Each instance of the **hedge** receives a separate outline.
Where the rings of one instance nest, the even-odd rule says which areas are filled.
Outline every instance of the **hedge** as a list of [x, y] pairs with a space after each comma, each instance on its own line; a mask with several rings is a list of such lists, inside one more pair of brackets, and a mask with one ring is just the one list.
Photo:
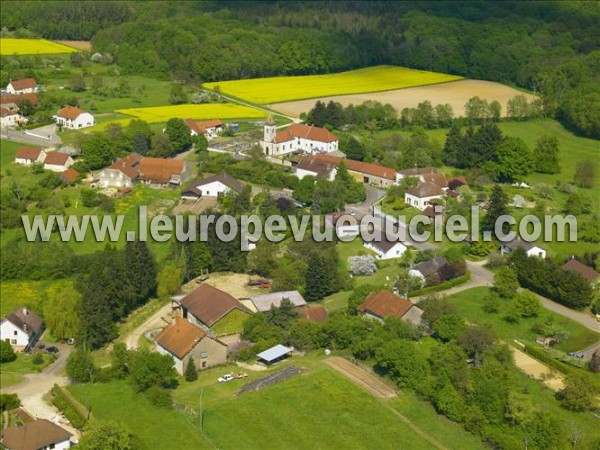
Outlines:
[[542, 349], [526, 344], [524, 348], [524, 352], [553, 368], [566, 375], [572, 374], [575, 370], [574, 368], [570, 367], [566, 364], [555, 359]]
[[409, 297], [412, 297], [424, 295], [444, 290], [460, 285], [469, 281], [472, 273], [468, 272], [464, 274], [451, 280], [446, 281], [438, 285], [426, 287], [410, 292], [409, 293]]
[[70, 422], [73, 427], [80, 429], [84, 426], [87, 421], [90, 412], [70, 394], [67, 390], [56, 384], [55, 384], [51, 390], [52, 402]]

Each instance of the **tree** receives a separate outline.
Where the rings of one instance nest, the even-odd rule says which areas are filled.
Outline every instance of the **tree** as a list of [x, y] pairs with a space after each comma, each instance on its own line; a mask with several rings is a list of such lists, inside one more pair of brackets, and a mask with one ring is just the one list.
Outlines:
[[57, 290], [48, 290], [48, 297], [43, 303], [44, 323], [53, 336], [61, 339], [74, 337], [79, 329], [79, 317], [77, 313], [79, 306], [81, 296], [77, 291], [67, 288], [60, 288]]
[[436, 391], [434, 400], [436, 409], [450, 419], [456, 422], [462, 422], [466, 409], [466, 403], [464, 399], [451, 384], [446, 384], [444, 387]]
[[473, 152], [470, 156], [470, 165], [474, 167], [481, 167], [485, 162], [495, 160], [497, 155], [498, 148], [503, 141], [503, 136], [501, 131], [497, 124], [494, 122], [487, 121], [477, 130], [473, 136], [472, 148]]
[[360, 255], [356, 256], [352, 256], [348, 258], [348, 271], [354, 275], [362, 276], [366, 276], [371, 275], [377, 271], [377, 267], [375, 262], [375, 258], [371, 255]]
[[599, 391], [598, 387], [590, 375], [583, 373], [570, 373], [565, 380], [565, 387], [561, 393], [562, 397], [562, 405], [566, 408], [573, 411], [583, 411], [592, 409], [594, 405], [596, 395], [598, 395]]
[[198, 374], [196, 366], [193, 357], [190, 357], [186, 365], [184, 375], [184, 379], [189, 382], [192, 382], [197, 380], [198, 378]]
[[203, 153], [208, 151], [208, 141], [204, 134], [198, 134], [192, 137], [192, 142], [194, 146], [195, 150], [195, 152], [199, 155]]
[[309, 257], [305, 279], [306, 286], [305, 291], [305, 295], [306, 299], [311, 301], [320, 300], [328, 294], [327, 287], [326, 271], [324, 262], [321, 256], [315, 252]]
[[114, 344], [111, 353], [111, 371], [114, 378], [120, 379], [124, 378], [128, 375], [129, 371], [129, 353], [125, 344], [120, 342]]
[[493, 332], [487, 326], [469, 326], [458, 337], [457, 341], [469, 356], [479, 362], [482, 354], [493, 346], [495, 339]]
[[304, 176], [297, 184], [297, 185], [293, 192], [293, 196], [298, 202], [306, 204], [310, 203], [313, 197], [315, 189], [315, 178], [312, 176]]
[[392, 340], [384, 343], [375, 353], [376, 367], [385, 372], [401, 387], [405, 387], [416, 388], [422, 379], [427, 375], [429, 366], [426, 359], [414, 343], [408, 341], [398, 340]]
[[83, 450], [134, 450], [133, 435], [121, 425], [115, 422], [107, 421], [99, 421], [94, 419], [89, 426], [79, 442], [79, 447]]
[[0, 341], [0, 363], [5, 363], [10, 362], [16, 360], [17, 356], [9, 342], [5, 340], [1, 340], [3, 341]]
[[500, 299], [498, 294], [494, 292], [490, 292], [483, 300], [483, 308], [484, 312], [492, 314], [493, 313], [498, 313], [500, 308]]
[[171, 86], [169, 98], [169, 102], [175, 105], [188, 103], [188, 98], [187, 94], [184, 89], [183, 85], [179, 84], [180, 83], [176, 83]]
[[145, 241], [127, 241], [125, 247], [125, 267], [126, 275], [131, 293], [129, 311], [143, 303], [156, 294], [157, 284], [157, 267], [152, 255]]
[[560, 448], [564, 440], [564, 432], [561, 420], [553, 414], [548, 412], [538, 411], [532, 418], [527, 425], [527, 433], [531, 440], [531, 444], [536, 448], [551, 450], [552, 449]]
[[90, 352], [83, 348], [76, 348], [68, 357], [65, 369], [67, 375], [72, 383], [84, 383], [93, 382], [97, 374], [97, 370], [91, 357]]
[[68, 86], [71, 91], [76, 92], [84, 92], [86, 89], [86, 85], [84, 77], [81, 75], [72, 75], [68, 82]]
[[518, 281], [516, 272], [510, 267], [501, 267], [494, 275], [494, 285], [493, 289], [501, 298], [509, 299], [514, 297], [519, 287], [519, 283]]
[[[499, 217], [508, 214], [508, 198], [500, 185], [494, 185], [489, 200], [489, 206], [488, 211], [483, 220], [482, 229], [488, 231], [494, 231], [496, 222]], [[505, 224], [504, 233], [508, 233], [508, 224]]]
[[168, 261], [158, 274], [157, 285], [157, 294], [159, 298], [166, 298], [177, 293], [181, 285], [183, 278], [183, 270], [178, 262]]
[[130, 352], [130, 380], [137, 392], [141, 392], [145, 391], [152, 386], [158, 386], [162, 388], [171, 388], [176, 386], [177, 382], [177, 373], [174, 367], [174, 361], [170, 355], [165, 355], [154, 352], [147, 349], [140, 348]]
[[299, 313], [295, 309], [294, 305], [288, 298], [283, 298], [278, 308], [273, 305], [272, 304], [270, 309], [264, 313], [265, 319], [267, 324], [283, 329], [287, 329], [290, 323], [299, 317]]
[[31, 116], [35, 111], [35, 105], [28, 99], [23, 99], [18, 103], [19, 111], [20, 114], [27, 117]]
[[438, 337], [443, 341], [448, 341], [456, 339], [462, 333], [466, 326], [463, 318], [456, 314], [449, 314], [439, 317], [433, 324], [433, 329]]
[[70, 54], [70, 60], [71, 64], [75, 67], [81, 67], [83, 63], [84, 59], [81, 53], [76, 51]]
[[366, 155], [366, 150], [363, 144], [352, 136], [347, 140], [344, 147], [343, 147], [347, 157], [353, 160], [363, 161]]
[[558, 159], [559, 150], [558, 145], [558, 139], [554, 136], [546, 135], [542, 135], [537, 141], [534, 151], [535, 167], [535, 171], [539, 173], [554, 174], [559, 173], [560, 169]]
[[523, 120], [527, 118], [528, 114], [528, 103], [527, 99], [524, 95], [520, 94], [507, 101], [507, 116], [514, 119], [519, 120]]
[[173, 156], [175, 153], [174, 147], [169, 138], [165, 133], [158, 132], [153, 135], [151, 143], [151, 151], [147, 154], [151, 155], [149, 156], [166, 158]]
[[576, 184], [583, 188], [590, 188], [594, 186], [596, 182], [598, 167], [596, 161], [587, 160], [578, 163], [575, 170], [574, 180]]
[[443, 150], [444, 154], [443, 159], [446, 164], [455, 167], [462, 168], [466, 167], [465, 159], [463, 156], [465, 140], [465, 137], [462, 133], [460, 126], [458, 122], [454, 122], [446, 135], [446, 139]]
[[320, 325], [316, 323], [306, 320], [296, 320], [291, 322], [288, 329], [288, 339], [287, 343], [292, 346], [306, 351], [312, 350], [324, 346], [323, 337]]
[[513, 137], [507, 137], [497, 148], [497, 157], [498, 163], [499, 181], [505, 181], [510, 182], [521, 181], [533, 170], [534, 164], [533, 155], [531, 151], [522, 139]]
[[600, 372], [600, 349], [597, 349], [593, 354], [590, 363], [589, 367], [592, 372]]
[[96, 133], [89, 138], [81, 145], [82, 151], [81, 155], [84, 160], [91, 170], [94, 170], [102, 168], [110, 164], [116, 155], [114, 144], [105, 134]]
[[181, 153], [189, 149], [192, 144], [192, 138], [189, 129], [183, 120], [178, 118], [172, 118], [167, 121], [165, 128], [165, 133], [168, 137], [173, 147], [173, 150], [175, 154]]
[[568, 214], [579, 216], [590, 213], [592, 209], [592, 205], [590, 200], [582, 194], [577, 192], [573, 192], [568, 195], [563, 211]]
[[526, 291], [516, 294], [516, 295], [513, 301], [513, 307], [516, 315], [526, 318], [539, 316], [538, 315], [541, 309], [541, 304], [538, 297], [534, 293]]

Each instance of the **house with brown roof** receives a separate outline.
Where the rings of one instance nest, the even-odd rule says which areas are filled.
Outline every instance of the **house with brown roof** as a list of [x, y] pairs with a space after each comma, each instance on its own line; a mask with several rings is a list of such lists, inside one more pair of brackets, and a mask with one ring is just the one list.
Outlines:
[[68, 168], [68, 169], [60, 173], [59, 174], [60, 178], [66, 183], [68, 184], [75, 183], [80, 175], [80, 173], [76, 170], [72, 168]]
[[71, 448], [72, 443], [70, 439], [73, 435], [68, 431], [48, 420], [44, 419], [33, 420], [22, 425], [9, 427], [0, 431], [0, 443], [2, 447], [8, 450], [48, 450], [46, 449], [61, 450]]
[[235, 327], [236, 323], [241, 325], [246, 317], [253, 312], [238, 300], [229, 294], [221, 290], [207, 284], [203, 284], [180, 300], [180, 304], [182, 309], [182, 316], [192, 324], [199, 326], [207, 331], [210, 330], [218, 334], [225, 330], [231, 331], [231, 327], [225, 325], [230, 324]]
[[197, 369], [204, 369], [212, 366], [224, 364], [227, 360], [227, 345], [212, 337], [202, 328], [193, 324], [181, 317], [177, 317], [174, 322], [163, 329], [155, 338], [157, 352], [171, 356], [175, 363], [175, 369], [182, 375], [191, 357], [193, 359]]
[[207, 120], [201, 121], [197, 121], [193, 119], [185, 119], [184, 122], [190, 130], [190, 134], [194, 136], [202, 134], [208, 139], [213, 139], [217, 137], [224, 130], [224, 125], [221, 120], [217, 119]]
[[15, 157], [15, 163], [17, 164], [30, 165], [34, 163], [43, 163], [46, 157], [46, 153], [43, 149], [35, 147], [22, 146], [18, 148]]
[[410, 206], [423, 211], [429, 206], [435, 203], [434, 200], [439, 200], [444, 196], [445, 192], [439, 185], [432, 181], [426, 182], [419, 182], [419, 184], [409, 189], [405, 193], [405, 203]]
[[301, 319], [316, 323], [322, 323], [326, 321], [328, 317], [328, 310], [321, 305], [312, 304], [314, 305], [307, 305], [303, 307], [297, 309], [300, 315]]
[[384, 289], [378, 292], [372, 292], [361, 305], [358, 306], [357, 310], [365, 316], [382, 322], [388, 317], [395, 317], [404, 319], [416, 325], [420, 323], [422, 311], [409, 300], [401, 297]]
[[199, 180], [195, 181], [187, 188], [182, 193], [182, 198], [188, 200], [196, 200], [202, 197], [220, 197], [232, 191], [239, 193], [243, 191], [245, 185], [225, 172], [224, 172]]
[[180, 185], [189, 180], [191, 173], [191, 168], [185, 160], [179, 159], [154, 158], [150, 157], [144, 157], [139, 163], [139, 174], [138, 179], [142, 182], [153, 185], [163, 186], [170, 185]]
[[35, 78], [23, 78], [25, 79], [14, 80], [10, 80], [5, 90], [10, 94], [23, 94], [36, 92], [40, 88]]
[[260, 142], [263, 153], [267, 156], [278, 156], [296, 152], [303, 152], [312, 154], [317, 153], [330, 153], [338, 150], [339, 139], [325, 128], [295, 123], [280, 131], [277, 131], [277, 125], [270, 120], [265, 124], [263, 138]]
[[15, 104], [13, 109], [9, 105], [4, 106], [0, 106], [0, 128], [11, 128], [26, 124], [28, 119], [24, 117], [18, 112], [18, 108]]
[[44, 169], [49, 170], [56, 172], [63, 172], [67, 169], [74, 164], [74, 160], [69, 154], [57, 151], [52, 151], [47, 153], [44, 162]]
[[70, 106], [65, 106], [53, 117], [56, 123], [61, 127], [68, 129], [80, 129], [93, 126], [95, 123], [94, 116], [88, 112], [76, 107]]
[[13, 94], [7, 93], [0, 93], [0, 105], [1, 105], [10, 109], [17, 109], [21, 107], [21, 103], [26, 100], [28, 101], [35, 107], [39, 106], [39, 99], [36, 93]]
[[27, 351], [35, 346], [35, 344], [41, 335], [43, 330], [43, 322], [40, 316], [26, 307], [19, 307], [5, 316], [0, 323], [0, 339], [9, 342], [15, 351]]
[[573, 256], [571, 259], [561, 266], [561, 269], [567, 271], [573, 271], [579, 273], [589, 284], [594, 285], [600, 280], [600, 275], [597, 271], [590, 267], [583, 264], [577, 260]]
[[118, 159], [109, 166], [103, 169], [95, 175], [92, 185], [103, 188], [111, 187], [118, 188], [131, 188], [137, 181], [139, 174], [139, 163], [143, 158], [140, 154], [133, 152], [123, 158]]
[[302, 157], [295, 168], [295, 174], [297, 178], [302, 179], [307, 176], [312, 176], [318, 179], [325, 179], [330, 181], [334, 180], [337, 173], [337, 168], [336, 164], [317, 160], [311, 155], [307, 155]]

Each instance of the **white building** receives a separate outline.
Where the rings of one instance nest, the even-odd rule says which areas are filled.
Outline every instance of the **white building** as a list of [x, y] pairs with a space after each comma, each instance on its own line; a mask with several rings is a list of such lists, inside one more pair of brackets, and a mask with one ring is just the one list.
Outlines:
[[133, 152], [123, 158], [118, 159], [109, 166], [103, 169], [96, 174], [93, 181], [93, 186], [97, 186], [103, 188], [111, 187], [116, 188], [130, 188], [136, 183], [139, 176], [139, 164], [143, 157], [137, 153]]
[[325, 223], [327, 227], [334, 227], [337, 236], [340, 238], [359, 235], [361, 218], [349, 214], [345, 212], [335, 213], [325, 215]]
[[445, 191], [436, 184], [432, 182], [420, 182], [418, 185], [406, 191], [405, 196], [405, 203], [410, 206], [423, 211], [429, 206], [433, 204], [432, 201], [441, 199]]
[[18, 126], [27, 122], [27, 119], [19, 114], [18, 111], [4, 107], [0, 107], [0, 128], [10, 128]]
[[44, 169], [49, 170], [56, 172], [64, 172], [68, 168], [74, 164], [74, 160], [69, 154], [56, 151], [52, 151], [47, 153], [44, 162]]
[[202, 134], [208, 139], [213, 139], [219, 136], [222, 132], [224, 128], [224, 125], [221, 120], [217, 119], [208, 120], [204, 121], [197, 121], [193, 119], [187, 119], [183, 121], [190, 130], [190, 134], [194, 136]]
[[67, 129], [79, 129], [93, 126], [95, 122], [93, 115], [79, 108], [70, 106], [66, 106], [59, 110], [59, 111], [54, 118], [57, 124]]
[[276, 124], [271, 121], [264, 126], [264, 135], [260, 143], [263, 153], [267, 156], [279, 156], [294, 152], [300, 151], [312, 154], [317, 153], [330, 153], [338, 150], [338, 138], [326, 129], [318, 127], [299, 124], [292, 124], [287, 128], [278, 132]]
[[369, 242], [365, 241], [363, 246], [377, 253], [377, 259], [386, 259], [399, 258], [405, 253], [407, 249], [407, 245], [399, 241], [391, 241], [387, 240], [386, 236], [382, 233], [381, 240], [377, 241], [374, 240]]
[[10, 343], [14, 350], [19, 351], [26, 351], [34, 347], [43, 330], [43, 323], [41, 318], [35, 313], [29, 310], [25, 307], [19, 307], [4, 317], [0, 323], [0, 339]]
[[72, 434], [66, 430], [50, 421], [45, 419], [38, 419], [19, 426], [12, 426], [2, 430], [0, 441], [2, 448], [9, 450], [62, 450], [71, 448], [71, 440]]
[[23, 146], [19, 147], [15, 156], [15, 163], [17, 164], [30, 165], [34, 163], [43, 163], [47, 155], [45, 151], [39, 148], [33, 147], [27, 147]]
[[518, 237], [509, 242], [505, 242], [501, 244], [501, 253], [506, 254], [511, 252], [521, 247], [526, 251], [527, 256], [532, 257], [539, 257], [545, 259], [546, 257], [546, 250], [532, 242], [528, 242], [524, 241], [519, 237]]
[[6, 91], [11, 94], [23, 94], [35, 92], [40, 88], [34, 78], [24, 78], [26, 79], [11, 80], [6, 87]]
[[202, 197], [219, 197], [231, 191], [240, 192], [245, 188], [244, 184], [223, 171], [222, 173], [194, 182], [188, 188], [182, 192], [182, 198], [188, 200], [196, 200]]
[[303, 156], [297, 164], [295, 171], [296, 178], [302, 179], [307, 176], [312, 176], [318, 179], [325, 179], [330, 181], [334, 180], [337, 173], [337, 167], [335, 164], [318, 160], [314, 157], [310, 156]]

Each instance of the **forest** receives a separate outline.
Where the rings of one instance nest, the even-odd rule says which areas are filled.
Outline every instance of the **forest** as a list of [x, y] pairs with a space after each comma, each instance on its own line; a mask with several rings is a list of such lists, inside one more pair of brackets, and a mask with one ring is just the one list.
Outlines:
[[90, 39], [96, 51], [110, 54], [125, 73], [141, 73], [188, 82], [202, 82], [268, 76], [328, 73], [380, 64], [391, 64], [501, 82], [532, 91], [541, 96], [546, 114], [557, 118], [580, 135], [600, 137], [600, 12], [593, 2], [363, 2], [204, 2], [45, 2], [45, 8], [37, 8], [34, 2], [7, 2], [2, 10], [3, 35], [22, 37], [38, 36], [51, 39]]

